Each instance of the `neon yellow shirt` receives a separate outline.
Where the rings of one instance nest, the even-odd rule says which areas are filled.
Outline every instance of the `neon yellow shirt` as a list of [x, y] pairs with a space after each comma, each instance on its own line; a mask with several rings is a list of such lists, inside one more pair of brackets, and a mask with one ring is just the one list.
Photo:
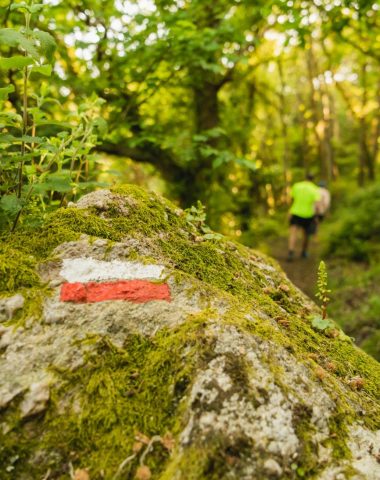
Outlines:
[[293, 203], [290, 210], [290, 214], [296, 215], [303, 218], [310, 218], [314, 216], [315, 212], [315, 204], [320, 198], [320, 193], [319, 188], [313, 182], [309, 181], [303, 181], [294, 184], [291, 190], [291, 195], [293, 199]]

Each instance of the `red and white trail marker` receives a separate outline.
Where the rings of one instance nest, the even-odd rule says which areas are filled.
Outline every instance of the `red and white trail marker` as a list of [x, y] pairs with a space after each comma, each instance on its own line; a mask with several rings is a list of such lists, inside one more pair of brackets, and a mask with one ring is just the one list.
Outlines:
[[137, 303], [144, 303], [155, 300], [171, 301], [170, 289], [166, 283], [157, 283], [163, 277], [164, 267], [159, 265], [146, 265], [135, 262], [121, 261], [116, 260], [107, 262], [89, 258], [77, 258], [75, 259], [64, 259], [60, 274], [67, 282], [61, 285], [60, 300], [64, 302], [83, 303], [92, 303], [113, 300], [122, 300]]

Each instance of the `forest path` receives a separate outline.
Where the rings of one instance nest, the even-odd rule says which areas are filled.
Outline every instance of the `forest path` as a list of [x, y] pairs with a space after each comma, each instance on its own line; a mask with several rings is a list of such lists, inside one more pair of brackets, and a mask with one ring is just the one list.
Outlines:
[[287, 237], [279, 237], [270, 241], [268, 245], [270, 255], [277, 260], [291, 281], [299, 288], [311, 298], [315, 299], [318, 266], [320, 261], [320, 246], [317, 238], [312, 237], [309, 250], [309, 257], [305, 259], [300, 257], [300, 241], [294, 260], [291, 262], [286, 261], [288, 249], [287, 244], [288, 240]]

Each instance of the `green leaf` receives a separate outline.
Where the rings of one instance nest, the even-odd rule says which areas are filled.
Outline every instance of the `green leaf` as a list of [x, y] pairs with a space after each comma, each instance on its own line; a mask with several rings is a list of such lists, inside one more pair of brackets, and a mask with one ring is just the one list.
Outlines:
[[34, 123], [37, 125], [35, 126], [50, 125], [60, 126], [63, 128], [74, 129], [76, 125], [72, 125], [67, 122], [63, 122], [52, 120], [46, 120], [42, 119]]
[[207, 240], [214, 240], [219, 241], [223, 239], [223, 235], [216, 233], [208, 233], [204, 235], [203, 234], [203, 238]]
[[4, 123], [7, 125], [13, 125], [17, 123], [22, 123], [22, 118], [20, 115], [13, 112], [1, 112], [0, 115], [0, 123]]
[[323, 319], [321, 316], [317, 315], [312, 318], [311, 324], [314, 329], [322, 331], [326, 330], [328, 328], [333, 328], [335, 327], [334, 323], [330, 320], [326, 319]]
[[204, 135], [198, 134], [197, 134], [193, 136], [193, 141], [196, 142], [206, 142], [208, 139], [208, 137]]
[[0, 133], [0, 143], [12, 143], [14, 138], [12, 135], [8, 134]]
[[22, 161], [30, 160], [34, 157], [41, 155], [39, 154], [41, 153], [36, 150], [35, 150], [31, 153], [25, 154], [21, 156], [21, 155], [17, 153], [12, 155], [12, 154], [6, 156], [2, 156], [1, 161], [1, 167], [17, 164], [21, 162]]
[[47, 61], [52, 61], [54, 53], [57, 47], [56, 43], [53, 37], [47, 32], [38, 30], [33, 31], [33, 36], [39, 44], [39, 49], [41, 54], [46, 57]]
[[44, 178], [44, 181], [34, 186], [34, 191], [37, 193], [43, 193], [49, 191], [54, 191], [64, 193], [70, 192], [72, 189], [72, 185], [73, 183], [69, 174], [67, 173], [56, 173], [48, 175]]
[[0, 88], [0, 100], [5, 100], [8, 98], [8, 94], [15, 91], [15, 89], [14, 85], [8, 85], [10, 86]]
[[339, 330], [339, 337], [338, 335], [339, 340], [350, 343], [352, 343], [356, 340], [352, 337], [350, 337], [343, 332], [343, 330]]
[[48, 64], [50, 65], [36, 66], [32, 68], [32, 73], [38, 73], [45, 76], [51, 76], [52, 70], [52, 65]]
[[244, 158], [237, 158], [233, 161], [235, 161], [235, 163], [240, 165], [252, 171], [257, 171], [255, 163], [252, 162]]
[[76, 183], [76, 188], [79, 190], [83, 190], [91, 188], [99, 187], [103, 188], [111, 186], [110, 185], [110, 184], [106, 182], [89, 181], [85, 181], [77, 184]]
[[8, 58], [1, 57], [0, 60], [0, 69], [6, 70], [11, 69], [21, 69], [25, 67], [34, 63], [33, 59], [29, 57], [21, 56], [15, 56], [11, 57], [6, 57]]
[[28, 5], [27, 3], [23, 2], [21, 3], [17, 3], [11, 4], [10, 9], [12, 11], [16, 10], [27, 11], [32, 14], [40, 12], [44, 7], [44, 4], [36, 4]]
[[225, 157], [222, 156], [220, 156], [213, 160], [212, 164], [212, 168], [215, 169], [219, 168], [222, 165], [226, 163], [228, 163], [229, 159], [228, 161]]
[[13, 216], [17, 214], [22, 208], [23, 204], [22, 205], [22, 200], [19, 198], [14, 194], [8, 194], [10, 195], [5, 195], [1, 197], [0, 202], [0, 208], [8, 215]]
[[29, 10], [31, 14], [37, 13], [43, 10], [45, 6], [44, 4], [34, 4], [30, 6], [30, 10]]
[[107, 126], [108, 128], [107, 122], [102, 118], [100, 117], [96, 119], [92, 122], [93, 126], [97, 128], [100, 135], [102, 136], [106, 134], [107, 132]]
[[0, 143], [23, 143], [21, 142], [28, 143], [41, 143], [45, 140], [43, 139], [44, 138], [25, 135], [20, 137], [16, 137], [12, 135], [8, 134], [0, 134]]
[[20, 32], [10, 28], [4, 28], [0, 30], [0, 46], [1, 44], [13, 47], [19, 47], [26, 51], [29, 55], [35, 59], [39, 60], [40, 56], [38, 51], [33, 42], [32, 42], [24, 35]]
[[29, 5], [28, 5], [24, 2], [20, 3], [14, 3], [10, 5], [10, 11], [18, 10], [21, 9], [19, 10], [25, 9], [23, 10], [29, 11]]

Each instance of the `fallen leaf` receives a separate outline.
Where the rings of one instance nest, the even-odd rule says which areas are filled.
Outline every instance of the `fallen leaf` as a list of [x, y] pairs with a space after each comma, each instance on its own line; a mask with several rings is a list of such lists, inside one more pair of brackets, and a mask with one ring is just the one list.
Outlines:
[[151, 472], [148, 466], [139, 466], [137, 469], [135, 476], [135, 479], [138, 480], [150, 480], [151, 476]]
[[352, 389], [359, 390], [363, 388], [364, 384], [364, 379], [358, 376], [357, 376], [350, 379], [349, 384]]
[[232, 466], [236, 464], [237, 458], [233, 456], [229, 455], [225, 455], [227, 456], [225, 458], [228, 465]]
[[318, 366], [317, 368], [316, 366], [315, 372], [316, 376], [321, 380], [322, 380], [326, 377], [327, 373], [322, 367]]
[[286, 293], [289, 293], [290, 291], [290, 287], [288, 285], [284, 284], [280, 284], [278, 288], [280, 289], [278, 290], [281, 290]]
[[289, 327], [290, 323], [289, 319], [287, 319], [283, 317], [276, 317], [275, 320], [278, 324], [284, 327]]
[[309, 352], [308, 357], [311, 359], [315, 361], [318, 361], [319, 357], [319, 355], [315, 353], [310, 353]]
[[74, 473], [74, 480], [90, 480], [90, 477], [87, 469], [76, 469]]
[[269, 295], [274, 293], [274, 289], [272, 287], [268, 286], [268, 287], [263, 288], [263, 290], [262, 290], [264, 294], [268, 294]]
[[137, 453], [140, 452], [143, 446], [143, 443], [141, 442], [135, 442], [132, 449], [133, 451], [133, 453]]
[[164, 447], [169, 451], [172, 451], [175, 445], [175, 441], [173, 435], [169, 432], [168, 432], [161, 438], [161, 442]]
[[340, 333], [338, 329], [333, 328], [329, 328], [325, 331], [325, 335], [331, 338], [335, 338], [338, 337]]
[[147, 445], [150, 443], [150, 438], [144, 434], [140, 432], [137, 432], [135, 435], [135, 440], [138, 442], [140, 442]]
[[332, 362], [328, 362], [327, 364], [326, 362], [326, 369], [330, 371], [334, 372], [338, 369], [337, 368], [336, 364]]

